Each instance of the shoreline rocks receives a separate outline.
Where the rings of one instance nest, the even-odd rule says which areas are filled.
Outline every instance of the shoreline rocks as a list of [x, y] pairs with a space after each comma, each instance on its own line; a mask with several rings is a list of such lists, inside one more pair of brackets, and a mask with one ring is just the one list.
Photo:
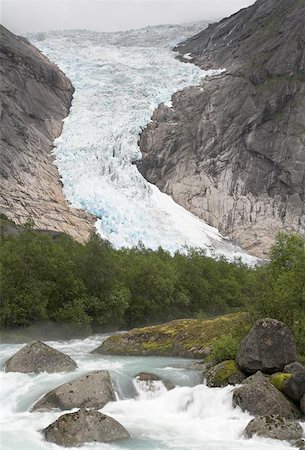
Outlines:
[[297, 422], [289, 420], [277, 415], [266, 415], [268, 416], [259, 417], [255, 418], [250, 421], [245, 429], [244, 433], [247, 438], [251, 438], [256, 435], [257, 436], [279, 440], [285, 440], [293, 443], [301, 440], [303, 435], [303, 429], [301, 425]]
[[282, 372], [285, 366], [297, 360], [296, 347], [292, 332], [281, 321], [269, 318], [256, 321], [250, 332], [241, 343], [237, 355], [237, 361], [238, 365], [243, 372], [251, 374], [260, 371], [267, 373], [271, 373]]
[[43, 434], [46, 440], [61, 446], [68, 447], [74, 447], [89, 442], [97, 442], [108, 443], [129, 438], [130, 436], [127, 430], [118, 422], [112, 418], [95, 410], [89, 411], [85, 409], [80, 409], [79, 411], [62, 415], [58, 419], [43, 430]]
[[41, 341], [33, 341], [32, 343], [28, 344], [6, 361], [5, 370], [7, 372], [36, 373], [45, 372], [51, 373], [72, 371], [76, 369], [77, 365], [73, 359], [69, 356], [49, 346]]
[[63, 384], [51, 391], [35, 403], [31, 410], [33, 412], [43, 410], [50, 410], [54, 408], [62, 410], [69, 410], [75, 408], [88, 408], [101, 409], [109, 402], [117, 400], [113, 389], [109, 372], [104, 370], [99, 371], [94, 371], [81, 376], [69, 382]]
[[297, 419], [301, 416], [301, 412], [296, 405], [270, 383], [270, 381], [260, 372], [258, 372], [251, 376], [244, 381], [241, 387], [234, 389], [233, 394], [233, 407], [240, 407], [243, 411], [247, 411], [252, 415], [256, 416], [275, 415], [279, 415], [284, 418], [289, 419]]
[[219, 363], [209, 369], [203, 374], [206, 381], [207, 386], [212, 387], [222, 387], [230, 385], [240, 384], [246, 377], [243, 372], [240, 371], [235, 361], [233, 360], [228, 360]]

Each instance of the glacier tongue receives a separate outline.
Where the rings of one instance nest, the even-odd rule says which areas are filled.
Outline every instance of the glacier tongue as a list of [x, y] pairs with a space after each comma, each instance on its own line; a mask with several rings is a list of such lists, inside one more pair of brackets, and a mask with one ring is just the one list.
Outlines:
[[149, 27], [144, 29], [117, 33], [102, 33], [82, 31], [71, 31], [40, 33], [28, 36], [31, 41], [66, 73], [76, 88], [69, 117], [65, 121], [62, 134], [55, 142], [56, 163], [63, 181], [65, 195], [73, 206], [85, 209], [98, 217], [96, 227], [101, 236], [108, 239], [115, 247], [128, 247], [136, 245], [141, 241], [146, 247], [155, 249], [160, 246], [172, 252], [187, 246], [203, 248], [210, 255], [223, 255], [229, 259], [240, 257], [247, 263], [254, 263], [256, 259], [249, 256], [238, 247], [222, 237], [218, 231], [187, 211], [144, 179], [133, 163], [141, 157], [138, 141], [139, 133], [150, 120], [153, 111], [162, 101], [170, 106], [171, 95], [178, 90], [201, 82], [204, 77], [211, 75], [216, 71], [203, 71], [194, 65], [176, 60], [171, 48], [177, 43], [203, 28], [203, 23], [190, 25]]

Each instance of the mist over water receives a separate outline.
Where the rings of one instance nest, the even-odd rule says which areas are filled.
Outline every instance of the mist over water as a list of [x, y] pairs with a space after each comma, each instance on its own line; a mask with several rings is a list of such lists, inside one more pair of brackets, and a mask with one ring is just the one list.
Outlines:
[[[4, 362], [24, 345], [20, 344], [0, 344], [0, 362], [2, 369], [0, 373], [0, 390], [2, 402], [0, 408], [1, 450], [53, 450], [61, 448], [43, 440], [40, 430], [46, 427], [64, 413], [59, 411], [30, 413], [29, 409], [42, 396], [52, 389], [89, 371], [103, 369], [110, 371], [118, 401], [106, 405], [101, 411], [115, 418], [125, 426], [131, 435], [131, 439], [113, 444], [88, 444], [80, 447], [84, 450], [210, 450], [281, 450], [292, 448], [288, 443], [259, 439], [245, 440], [241, 433], [251, 418], [249, 414], [244, 413], [238, 408], [232, 409], [232, 388], [209, 388], [202, 384], [200, 372], [189, 369], [192, 360], [175, 358], [103, 356], [91, 353], [108, 335], [95, 335], [82, 340], [76, 339], [65, 341], [47, 341], [48, 344], [70, 355], [78, 363], [78, 369], [73, 372], [52, 374], [43, 373], [39, 374], [4, 373], [3, 368]], [[176, 385], [174, 389], [167, 391], [161, 382], [156, 382], [153, 392], [133, 378], [141, 371], [154, 373]]]

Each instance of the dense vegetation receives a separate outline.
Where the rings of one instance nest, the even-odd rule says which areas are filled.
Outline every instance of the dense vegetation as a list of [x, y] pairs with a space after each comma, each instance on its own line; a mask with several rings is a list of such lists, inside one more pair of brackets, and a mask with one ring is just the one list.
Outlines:
[[167, 321], [175, 318], [209, 316], [240, 310], [249, 310], [253, 318], [271, 316], [283, 321], [293, 329], [301, 349], [305, 349], [305, 249], [302, 237], [280, 233], [270, 255], [270, 263], [252, 270], [238, 261], [232, 264], [223, 259], [217, 261], [204, 255], [202, 251], [189, 249], [186, 254], [177, 253], [173, 256], [161, 249], [154, 251], [138, 246], [137, 248], [116, 250], [108, 243], [94, 234], [86, 245], [82, 245], [63, 235], [55, 238], [49, 235], [35, 232], [29, 223], [19, 234], [1, 233], [1, 288], [0, 323], [2, 329], [21, 328], [40, 321], [69, 322], [74, 329], [83, 332], [124, 328]]

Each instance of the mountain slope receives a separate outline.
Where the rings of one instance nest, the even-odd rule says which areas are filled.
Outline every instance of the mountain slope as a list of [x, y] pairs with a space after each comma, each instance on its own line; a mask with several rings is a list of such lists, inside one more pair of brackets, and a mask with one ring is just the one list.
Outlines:
[[216, 24], [175, 47], [183, 61], [191, 61], [205, 69], [225, 67], [227, 72], [204, 82], [201, 87], [193, 87], [177, 93], [172, 97], [172, 109], [162, 105], [154, 112], [151, 123], [141, 134], [140, 145], [143, 156], [139, 169], [146, 178], [172, 197], [180, 204], [224, 233], [254, 254], [262, 257], [268, 250], [277, 230], [295, 231], [305, 234], [305, 6], [304, 0], [258, 0], [254, 5]]
[[1, 50], [0, 57], [1, 107], [0, 112], [2, 125], [1, 140], [0, 195], [0, 209], [9, 218], [20, 224], [32, 218], [37, 228], [62, 231], [81, 241], [86, 239], [93, 228], [93, 218], [82, 211], [70, 208], [62, 193], [62, 184], [52, 156], [53, 141], [61, 134], [63, 120], [67, 115], [70, 107], [73, 91], [73, 87], [65, 75], [24, 38], [19, 38], [1, 26], [0, 30]]

